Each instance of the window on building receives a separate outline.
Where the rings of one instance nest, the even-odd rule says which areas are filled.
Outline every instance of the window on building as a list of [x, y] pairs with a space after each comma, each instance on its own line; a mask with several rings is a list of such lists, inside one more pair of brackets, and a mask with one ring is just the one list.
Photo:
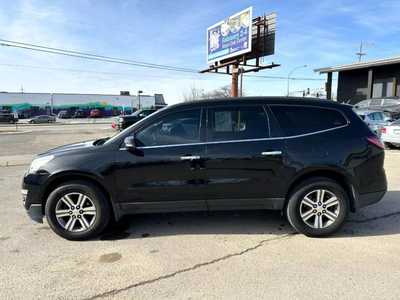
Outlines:
[[386, 89], [386, 93], [385, 97], [391, 97], [395, 96], [393, 94], [393, 81], [389, 81], [391, 82], [387, 82]]
[[374, 98], [378, 98], [393, 97], [394, 95], [394, 90], [393, 85], [394, 83], [393, 78], [389, 78], [385, 79], [382, 79], [376, 80], [374, 84], [373, 85], [372, 97]]
[[[382, 98], [383, 96], [383, 83], [381, 82], [377, 83], [374, 83], [373, 86], [373, 96], [371, 97], [376, 98]], [[372, 105], [377, 105], [375, 104], [371, 102]]]

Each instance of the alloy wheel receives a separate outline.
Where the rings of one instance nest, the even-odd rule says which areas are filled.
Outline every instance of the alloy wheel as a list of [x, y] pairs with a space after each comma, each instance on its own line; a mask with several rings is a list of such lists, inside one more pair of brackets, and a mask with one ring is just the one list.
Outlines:
[[304, 223], [310, 227], [316, 229], [320, 229], [328, 227], [336, 221], [339, 216], [340, 210], [340, 203], [336, 195], [330, 191], [323, 189], [318, 189], [310, 192], [301, 200], [300, 205], [300, 215]]
[[65, 195], [58, 200], [55, 210], [55, 215], [58, 222], [65, 230], [72, 232], [81, 232], [90, 229], [93, 225], [96, 219], [97, 214], [95, 205], [94, 204], [90, 197], [78, 192], [72, 192]]

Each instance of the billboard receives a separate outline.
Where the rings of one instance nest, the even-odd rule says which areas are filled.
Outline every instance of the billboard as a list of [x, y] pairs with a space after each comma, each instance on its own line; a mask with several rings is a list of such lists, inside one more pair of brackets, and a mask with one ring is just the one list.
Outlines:
[[231, 16], [227, 19], [217, 23], [207, 29], [207, 63], [210, 64], [214, 62], [223, 60], [227, 58], [238, 56], [246, 53], [251, 52], [252, 44], [251, 40], [252, 38], [252, 6]]

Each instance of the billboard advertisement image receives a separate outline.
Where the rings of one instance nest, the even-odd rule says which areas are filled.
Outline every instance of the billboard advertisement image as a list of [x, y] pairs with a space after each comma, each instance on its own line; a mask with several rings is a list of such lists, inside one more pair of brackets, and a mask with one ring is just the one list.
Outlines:
[[225, 20], [221, 21], [207, 29], [207, 63], [211, 63], [240, 55], [246, 53], [251, 52], [252, 24], [252, 7], [250, 7], [240, 12], [239, 12]]

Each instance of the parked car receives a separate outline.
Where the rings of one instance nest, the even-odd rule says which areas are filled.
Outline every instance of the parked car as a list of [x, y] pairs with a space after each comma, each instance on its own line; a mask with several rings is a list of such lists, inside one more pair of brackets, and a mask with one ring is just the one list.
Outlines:
[[384, 143], [386, 147], [390, 149], [391, 148], [400, 147], [400, 120], [396, 120], [390, 124], [383, 127], [381, 131], [381, 139]]
[[391, 119], [388, 115], [381, 111], [369, 110], [356, 110], [356, 112], [359, 116], [370, 128], [373, 132], [379, 136], [381, 133], [381, 129], [392, 121]]
[[3, 123], [14, 124], [18, 122], [18, 118], [17, 117], [14, 113], [6, 112], [0, 112], [0, 123]]
[[33, 124], [46, 123], [52, 123], [56, 122], [56, 117], [51, 115], [41, 115], [39, 116], [33, 117], [30, 121], [29, 119], [29, 123]]
[[86, 112], [83, 110], [76, 110], [73, 115], [72, 117], [75, 118], [86, 118], [87, 116]]
[[102, 117], [102, 113], [101, 110], [97, 109], [92, 109], [90, 112], [90, 118], [100, 118]]
[[71, 112], [70, 112], [66, 110], [62, 110], [58, 113], [57, 117], [61, 119], [68, 119], [72, 117], [72, 116]]
[[378, 98], [376, 99], [372, 99], [364, 100], [354, 105], [355, 109], [381, 109], [385, 107], [394, 106], [400, 106], [400, 99], [398, 98]]
[[271, 209], [283, 211], [290, 223], [296, 230], [309, 236], [324, 236], [332, 234], [340, 228], [349, 212], [377, 202], [385, 195], [387, 185], [384, 167], [384, 151], [382, 142], [355, 113], [350, 106], [328, 101], [287, 98], [255, 97], [233, 100], [207, 100], [177, 104], [157, 112], [110, 138], [63, 146], [43, 153], [32, 162], [23, 179], [22, 193], [24, 206], [32, 219], [41, 222], [44, 214], [53, 231], [66, 239], [81, 240], [97, 236], [106, 228], [111, 219], [118, 220], [124, 215], [160, 212], [247, 209]]
[[400, 99], [398, 98], [384, 98], [382, 99], [371, 99], [365, 100], [360, 102], [355, 105], [354, 106], [355, 109], [364, 110], [373, 110], [382, 111], [389, 115], [392, 120], [396, 120], [396, 119], [400, 118]]
[[156, 109], [143, 109], [137, 111], [130, 115], [120, 116], [116, 121], [115, 125], [111, 127], [120, 130], [122, 130], [128, 127], [142, 119], [150, 115], [156, 111]]

